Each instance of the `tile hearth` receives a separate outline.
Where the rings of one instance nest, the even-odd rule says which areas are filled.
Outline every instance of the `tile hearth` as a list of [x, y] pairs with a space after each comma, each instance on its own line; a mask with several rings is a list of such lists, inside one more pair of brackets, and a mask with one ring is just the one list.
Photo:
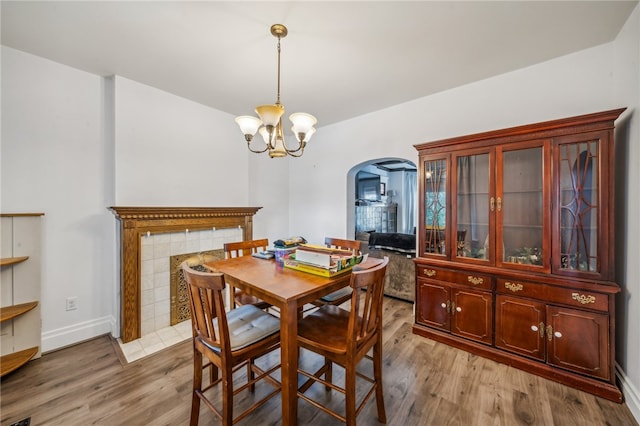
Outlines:
[[192, 333], [191, 321], [187, 320], [179, 323], [173, 326], [168, 326], [150, 333], [140, 338], [124, 344], [119, 337], [117, 341], [124, 357], [128, 363], [135, 361], [186, 340], [191, 339]]

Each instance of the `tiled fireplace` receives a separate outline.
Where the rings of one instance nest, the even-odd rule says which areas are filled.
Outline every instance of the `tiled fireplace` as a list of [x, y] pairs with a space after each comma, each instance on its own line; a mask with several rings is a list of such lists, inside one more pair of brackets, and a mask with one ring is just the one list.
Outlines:
[[153, 235], [143, 235], [141, 241], [141, 332], [143, 336], [171, 325], [170, 307], [171, 303], [171, 289], [170, 285], [172, 272], [171, 267], [171, 259], [178, 257], [177, 255], [196, 254], [204, 252], [221, 251], [225, 243], [243, 240], [243, 233], [241, 228], [221, 229], [157, 234]]
[[261, 207], [110, 207], [120, 222], [121, 320], [121, 341], [126, 343], [139, 338], [146, 332], [151, 332], [169, 325], [169, 260], [172, 255], [222, 249], [224, 243], [228, 242], [252, 239], [253, 216]]

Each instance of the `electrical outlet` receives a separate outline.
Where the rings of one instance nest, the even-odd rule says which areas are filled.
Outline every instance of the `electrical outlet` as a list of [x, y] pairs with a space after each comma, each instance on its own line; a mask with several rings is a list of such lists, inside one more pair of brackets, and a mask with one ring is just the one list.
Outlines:
[[76, 297], [68, 297], [66, 300], [66, 310], [68, 311], [77, 310], [78, 308], [78, 298]]

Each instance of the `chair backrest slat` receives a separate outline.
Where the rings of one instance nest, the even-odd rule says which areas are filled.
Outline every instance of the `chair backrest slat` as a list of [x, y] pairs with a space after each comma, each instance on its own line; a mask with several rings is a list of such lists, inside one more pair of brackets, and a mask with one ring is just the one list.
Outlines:
[[223, 247], [226, 257], [227, 258], [240, 257], [246, 255], [250, 255], [259, 251], [266, 251], [269, 244], [267, 239], [259, 239], [255, 240], [250, 240], [237, 242], [227, 243]]
[[355, 251], [357, 254], [360, 250], [361, 246], [361, 241], [357, 240], [351, 240], [335, 238], [330, 237], [326, 237], [324, 242], [327, 247], [330, 247]]
[[224, 301], [222, 290], [225, 286], [224, 275], [220, 273], [210, 273], [197, 271], [190, 268], [184, 261], [181, 266], [189, 289], [188, 293], [192, 312], [191, 318], [194, 338], [200, 339], [209, 346], [220, 349], [221, 353], [230, 353], [229, 334]]
[[360, 343], [366, 342], [370, 338], [375, 335], [376, 331], [380, 331], [382, 322], [382, 305], [385, 276], [389, 260], [386, 256], [381, 264], [371, 268], [352, 272], [351, 277], [350, 284], [353, 289], [353, 295], [351, 299], [351, 310], [352, 314], [350, 318], [348, 340], [347, 344], [349, 350], [355, 351]]

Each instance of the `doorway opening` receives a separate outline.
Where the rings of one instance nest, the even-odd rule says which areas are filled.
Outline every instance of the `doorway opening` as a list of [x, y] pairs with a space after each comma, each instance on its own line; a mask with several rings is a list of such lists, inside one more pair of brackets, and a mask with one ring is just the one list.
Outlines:
[[416, 198], [417, 172], [416, 165], [410, 160], [399, 158], [380, 158], [367, 161], [354, 166], [348, 173], [347, 226], [348, 233], [356, 239], [365, 239], [368, 232], [372, 231], [376, 232], [393, 233], [415, 234], [416, 218]]

